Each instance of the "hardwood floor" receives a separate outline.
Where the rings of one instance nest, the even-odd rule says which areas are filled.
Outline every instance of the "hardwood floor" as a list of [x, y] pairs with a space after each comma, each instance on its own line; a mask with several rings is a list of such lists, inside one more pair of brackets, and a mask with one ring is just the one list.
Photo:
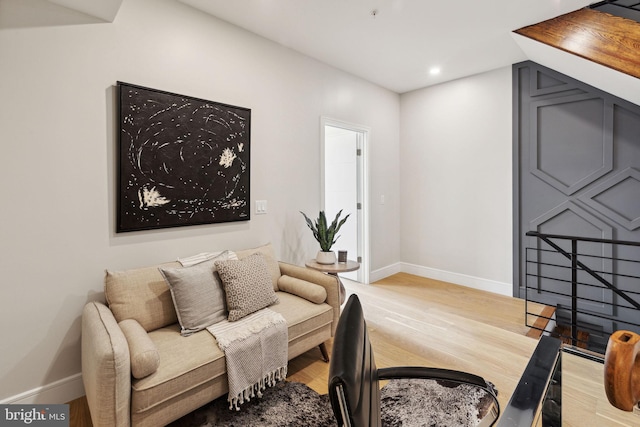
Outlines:
[[[348, 294], [356, 293], [362, 302], [378, 367], [409, 365], [431, 366], [468, 371], [484, 377], [495, 384], [499, 391], [500, 407], [506, 406], [537, 343], [536, 339], [526, 336], [524, 301], [416, 276], [400, 273], [370, 285], [343, 280]], [[564, 363], [563, 370], [568, 370], [568, 390], [576, 396], [576, 404], [571, 407], [572, 415], [562, 424], [579, 426], [592, 425], [603, 426], [640, 425], [631, 423], [610, 421], [622, 411], [607, 408], [608, 402], [596, 390], [598, 381], [602, 379], [602, 373], [593, 372], [594, 366], [576, 364], [573, 370]], [[302, 382], [321, 394], [326, 394], [329, 365], [323, 361], [319, 349], [315, 348], [289, 362], [288, 380]], [[85, 402], [81, 398], [71, 405], [71, 426], [91, 426]], [[597, 420], [598, 424], [589, 424], [590, 420]], [[333, 347], [328, 343], [329, 353]], [[587, 377], [586, 384], [581, 377]], [[603, 416], [595, 416], [598, 411]]]
[[[356, 293], [361, 300], [370, 332], [377, 365], [381, 367], [404, 365], [420, 365], [465, 370], [484, 376], [497, 385], [501, 392], [501, 404], [506, 404], [538, 341], [525, 336], [529, 329], [524, 324], [524, 301], [403, 273], [399, 273], [370, 285], [343, 280], [348, 294]], [[328, 365], [321, 361], [313, 351], [290, 361], [288, 379], [303, 382], [321, 394], [327, 393]], [[499, 371], [499, 378], [492, 378], [494, 371]]]
[[499, 400], [502, 407], [506, 405], [538, 341], [525, 336], [528, 331], [524, 319], [524, 302], [521, 300], [401, 273], [382, 280], [370, 286], [353, 283], [348, 284], [348, 292], [357, 294], [362, 302], [378, 366], [420, 365], [467, 371], [481, 376], [495, 384], [499, 391]]
[[562, 372], [563, 426], [588, 427], [622, 427], [640, 427], [640, 411], [636, 414], [619, 410], [611, 405], [609, 403], [604, 390], [604, 366], [600, 364], [575, 355], [563, 353], [562, 358]]
[[[527, 336], [524, 301], [512, 298], [401, 273], [369, 285], [344, 281], [348, 294], [356, 293], [362, 302], [378, 367], [405, 365], [420, 365], [462, 370], [477, 374], [494, 383], [499, 391], [499, 399], [502, 409], [506, 406], [537, 344], [537, 339]], [[603, 365], [577, 356], [563, 353], [563, 426], [576, 427], [640, 426], [640, 416], [618, 410], [609, 404], [603, 389]], [[328, 365], [318, 360], [319, 356], [308, 353], [290, 362], [289, 380], [304, 382], [320, 393], [327, 393]], [[541, 313], [546, 307], [529, 303], [528, 312]]]

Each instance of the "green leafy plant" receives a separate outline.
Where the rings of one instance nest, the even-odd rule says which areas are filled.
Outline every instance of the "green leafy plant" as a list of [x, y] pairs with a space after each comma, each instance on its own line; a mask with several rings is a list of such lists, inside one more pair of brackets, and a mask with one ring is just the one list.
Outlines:
[[317, 219], [314, 223], [304, 212], [299, 212], [304, 216], [307, 225], [312, 231], [315, 238], [320, 245], [322, 251], [329, 252], [339, 237], [337, 234], [339, 230], [346, 221], [350, 214], [347, 214], [341, 221], [340, 218], [343, 210], [340, 210], [333, 221], [328, 225], [325, 213], [324, 211], [320, 211]]

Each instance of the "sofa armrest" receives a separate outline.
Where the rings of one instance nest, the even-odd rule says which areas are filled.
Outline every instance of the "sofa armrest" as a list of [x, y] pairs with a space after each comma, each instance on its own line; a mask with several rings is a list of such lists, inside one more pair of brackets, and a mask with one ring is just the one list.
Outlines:
[[340, 299], [339, 282], [336, 276], [326, 274], [319, 271], [283, 262], [279, 262], [281, 274], [286, 275], [310, 282], [321, 286], [325, 288], [327, 293], [326, 303], [333, 307], [332, 333], [332, 337], [335, 332], [340, 315]]
[[130, 426], [131, 371], [128, 344], [112, 313], [107, 306], [99, 302], [89, 302], [84, 307], [82, 317], [82, 336], [81, 347], [82, 375], [86, 396], [94, 427], [110, 426], [125, 427]]

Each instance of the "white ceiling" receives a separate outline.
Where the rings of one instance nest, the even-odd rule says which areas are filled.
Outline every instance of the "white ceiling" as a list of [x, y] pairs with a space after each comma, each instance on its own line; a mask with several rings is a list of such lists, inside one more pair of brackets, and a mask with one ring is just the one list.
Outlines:
[[[509, 65], [527, 59], [512, 36], [512, 30], [537, 23], [581, 8], [593, 2], [588, 0], [446, 0], [438, 2], [431, 0], [180, 0], [179, 1], [271, 40], [396, 92], [401, 93]], [[429, 74], [433, 66], [442, 69], [439, 75]]]
[[[545, 59], [560, 52], [552, 52], [532, 58], [527, 49], [528, 44], [512, 33], [516, 29], [543, 21], [584, 7], [596, 0], [447, 0], [437, 2], [433, 0], [176, 0], [214, 16], [398, 93], [404, 92], [510, 65], [526, 59], [534, 59], [546, 66]], [[114, 21], [123, 0], [0, 0], [0, 28], [10, 28]], [[592, 64], [581, 64], [573, 68], [595, 68], [590, 74], [598, 81], [603, 67]], [[439, 75], [429, 74], [433, 66], [442, 69]], [[591, 84], [603, 83], [584, 80]]]

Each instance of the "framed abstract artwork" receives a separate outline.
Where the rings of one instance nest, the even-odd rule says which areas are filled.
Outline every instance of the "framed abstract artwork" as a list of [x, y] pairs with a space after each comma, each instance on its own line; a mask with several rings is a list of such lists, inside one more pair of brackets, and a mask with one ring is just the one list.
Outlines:
[[119, 110], [118, 114], [119, 172], [117, 219], [116, 232], [122, 232], [246, 220], [250, 220], [250, 132], [251, 110], [244, 108], [143, 87], [118, 81]]

